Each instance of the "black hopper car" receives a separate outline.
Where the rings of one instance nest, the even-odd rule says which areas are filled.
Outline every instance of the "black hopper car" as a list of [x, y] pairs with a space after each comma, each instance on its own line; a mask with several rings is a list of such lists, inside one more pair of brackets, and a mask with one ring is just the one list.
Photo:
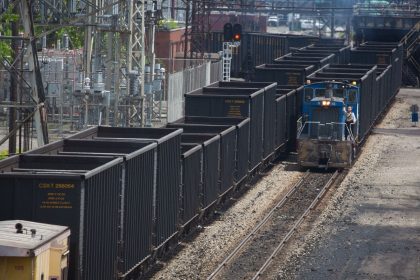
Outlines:
[[307, 46], [255, 68], [253, 82], [218, 82], [185, 95], [185, 116], [163, 128], [123, 128], [98, 126], [35, 150], [0, 161], [0, 220], [21, 219], [70, 226], [72, 232], [70, 242], [70, 279], [131, 279], [183, 232], [190, 228], [239, 186], [276, 158], [279, 153], [297, 150], [298, 119], [302, 116], [304, 85], [321, 81], [356, 82], [360, 88], [359, 142], [365, 139], [379, 115], [399, 90], [401, 82], [402, 45], [389, 44], [379, 47], [374, 41], [351, 50], [347, 46], [324, 43]]

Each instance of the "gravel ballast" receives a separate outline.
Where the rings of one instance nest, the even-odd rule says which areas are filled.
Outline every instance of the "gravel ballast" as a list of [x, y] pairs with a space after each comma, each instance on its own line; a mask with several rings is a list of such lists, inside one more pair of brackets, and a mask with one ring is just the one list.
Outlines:
[[398, 95], [395, 102], [390, 110], [366, 143], [360, 157], [345, 179], [327, 203], [321, 214], [316, 218], [308, 231], [303, 234], [301, 240], [290, 247], [283, 260], [278, 263], [270, 278], [287, 279], [420, 279], [420, 140], [418, 127], [412, 127], [409, 108], [413, 104], [420, 104], [420, 90], [402, 89]]
[[203, 229], [193, 241], [186, 243], [184, 248], [167, 263], [164, 264], [163, 268], [154, 275], [152, 279], [205, 279], [217, 266], [260, 220], [270, 209], [304, 174], [298, 171], [287, 171], [284, 169], [289, 169], [287, 165], [279, 163], [275, 166], [260, 180], [254, 185], [232, 206], [216, 220], [205, 226]]

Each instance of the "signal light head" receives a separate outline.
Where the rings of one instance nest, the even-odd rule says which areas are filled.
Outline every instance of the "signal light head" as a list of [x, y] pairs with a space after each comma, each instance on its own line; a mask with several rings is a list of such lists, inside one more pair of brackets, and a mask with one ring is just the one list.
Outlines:
[[231, 23], [226, 23], [224, 26], [224, 41], [227, 42], [231, 41], [233, 37], [233, 27]]
[[233, 41], [236, 41], [237, 42], [241, 40], [242, 30], [242, 28], [241, 24], [234, 24], [233, 27]]
[[233, 41], [236, 42], [240, 42], [242, 35], [242, 28], [241, 24], [236, 24], [232, 25], [231, 23], [226, 23], [224, 26], [223, 32], [224, 34], [224, 40], [225, 42], [229, 42]]

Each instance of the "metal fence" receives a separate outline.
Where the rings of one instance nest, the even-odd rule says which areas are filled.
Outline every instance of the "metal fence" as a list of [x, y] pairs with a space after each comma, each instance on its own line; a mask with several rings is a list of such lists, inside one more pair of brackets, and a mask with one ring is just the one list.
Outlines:
[[197, 89], [208, 85], [211, 83], [221, 80], [222, 76], [222, 66], [221, 62], [212, 62], [208, 61], [198, 66], [174, 73], [168, 75], [167, 80], [167, 121], [169, 122], [174, 121], [180, 118], [184, 115], [184, 94]]

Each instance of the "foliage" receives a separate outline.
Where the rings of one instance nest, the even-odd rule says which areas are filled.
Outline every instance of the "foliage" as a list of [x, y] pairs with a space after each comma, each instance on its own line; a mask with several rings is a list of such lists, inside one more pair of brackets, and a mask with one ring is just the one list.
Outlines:
[[78, 27], [73, 27], [69, 26], [71, 27], [66, 27], [62, 28], [56, 32], [57, 39], [63, 40], [62, 39], [64, 34], [68, 34], [70, 43], [71, 48], [75, 49], [82, 48], [84, 44], [84, 32], [82, 28]]
[[0, 152], [0, 160], [1, 160], [8, 157], [8, 151], [7, 150], [3, 150], [1, 151]]
[[9, 44], [5, 42], [1, 41], [0, 44], [0, 54], [5, 57], [11, 57], [11, 49], [10, 44]]
[[[6, 150], [1, 150], [0, 153], [0, 160], [4, 159], [10, 156], [9, 155], [7, 148]], [[16, 151], [16, 154], [20, 154], [20, 150], [18, 148]]]
[[[10, 24], [13, 22], [17, 22], [19, 19], [19, 15], [15, 13], [14, 13], [12, 5], [9, 5], [8, 9], [1, 14], [0, 17], [0, 33], [3, 35], [8, 36], [12, 36]], [[1, 40], [0, 43], [0, 53], [1, 55], [6, 57], [10, 57], [12, 52], [11, 47], [11, 41], [7, 41]]]
[[159, 28], [169, 30], [178, 28], [178, 22], [172, 19], [163, 19], [158, 22], [158, 26]]
[[[47, 36], [47, 47], [49, 48], [54, 46], [59, 39], [63, 45], [63, 34], [67, 34], [69, 38], [69, 49], [78, 49], [83, 47], [84, 35], [84, 29], [81, 27], [63, 27], [54, 32], [49, 33]], [[42, 26], [35, 26], [35, 35], [40, 36], [44, 32], [49, 30]], [[38, 42], [41, 42], [42, 38], [38, 38]]]
[[14, 13], [12, 5], [9, 5], [6, 11], [3, 12], [0, 16], [0, 22], [3, 23], [9, 24], [9, 23], [18, 21], [19, 19], [19, 15], [15, 13]]

